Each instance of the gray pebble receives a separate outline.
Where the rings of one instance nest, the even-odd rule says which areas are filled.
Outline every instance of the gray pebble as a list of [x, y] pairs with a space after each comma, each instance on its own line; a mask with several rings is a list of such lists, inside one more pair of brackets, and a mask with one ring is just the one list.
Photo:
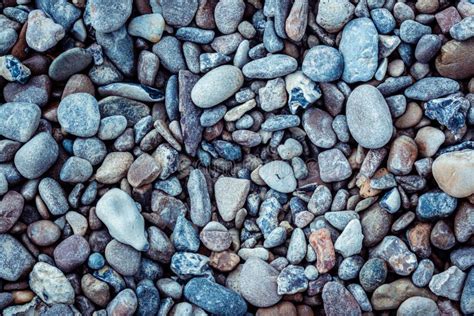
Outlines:
[[93, 172], [93, 168], [89, 161], [78, 157], [69, 157], [66, 161], [62, 167], [60, 173], [60, 177], [61, 181], [69, 183], [75, 183], [86, 182], [91, 176]]
[[274, 54], [267, 57], [262, 58], [252, 61], [248, 63], [243, 67], [242, 71], [245, 76], [249, 78], [260, 79], [271, 79], [279, 77], [284, 76], [293, 72], [297, 69], [297, 63], [296, 59], [287, 55], [278, 54]]
[[435, 56], [436, 56], [442, 44], [442, 41], [439, 36], [430, 34], [422, 36], [418, 42], [416, 46], [415, 53], [415, 58], [421, 63], [427, 63]]
[[102, 162], [105, 157], [107, 153], [106, 147], [104, 143], [97, 138], [93, 137], [91, 138], [78, 138], [74, 141], [73, 148], [74, 155], [81, 158], [88, 160], [93, 166], [95, 166]]
[[343, 58], [340, 52], [336, 49], [329, 46], [319, 45], [308, 50], [304, 58], [302, 66], [302, 70], [304, 74], [314, 81], [319, 82], [328, 82], [338, 80], [342, 74], [344, 66]]
[[81, 48], [72, 48], [62, 53], [54, 59], [49, 68], [48, 74], [53, 80], [57, 81], [61, 81], [66, 80], [73, 75], [80, 72], [86, 68], [90, 65], [92, 61], [92, 57], [85, 49]]
[[130, 76], [134, 75], [135, 67], [135, 60], [133, 42], [125, 27], [122, 27], [117, 30], [109, 33], [96, 32], [96, 37], [97, 43], [102, 46], [104, 53], [117, 68], [126, 76]]
[[245, 3], [241, 0], [223, 0], [219, 1], [215, 8], [214, 13], [215, 22], [218, 30], [224, 34], [230, 34], [236, 31], [238, 26], [242, 19], [244, 13], [245, 7]]
[[407, 20], [402, 22], [400, 26], [400, 38], [405, 42], [409, 44], [416, 44], [420, 40], [422, 36], [427, 34], [431, 34], [431, 27], [427, 26], [415, 21], [411, 20]]
[[89, 94], [85, 93], [76, 93], [68, 96], [61, 101], [58, 110], [58, 120], [64, 130], [68, 133], [81, 137], [88, 137], [93, 136], [98, 132], [100, 121], [100, 116], [98, 104], [95, 98]]
[[31, 139], [16, 152], [14, 159], [15, 166], [16, 168], [22, 176], [28, 179], [34, 179], [39, 177], [42, 175], [55, 163], [59, 153], [59, 148], [56, 142], [50, 134], [45, 132], [42, 132]]
[[165, 36], [158, 43], [153, 46], [153, 52], [159, 57], [161, 65], [171, 72], [173, 73], [177, 73], [181, 70], [186, 69], [185, 61], [183, 56], [180, 42], [174, 37], [170, 36]]
[[43, 201], [48, 208], [51, 214], [56, 216], [65, 214], [69, 209], [68, 202], [66, 198], [65, 193], [61, 186], [58, 182], [51, 178], [43, 178], [40, 182], [38, 188], [39, 193]]
[[97, 135], [99, 139], [104, 140], [111, 140], [115, 139], [122, 134], [125, 130], [127, 126], [127, 121], [125, 117], [120, 115], [111, 116], [104, 118], [100, 121], [100, 124]]
[[9, 139], [21, 142], [27, 142], [32, 136], [38, 128], [41, 116], [41, 109], [36, 105], [31, 103], [21, 102], [4, 103], [0, 108], [0, 135]]

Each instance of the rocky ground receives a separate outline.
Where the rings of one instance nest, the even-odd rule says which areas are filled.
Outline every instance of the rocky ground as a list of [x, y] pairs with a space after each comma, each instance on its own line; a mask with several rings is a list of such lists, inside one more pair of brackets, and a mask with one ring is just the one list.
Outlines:
[[273, 315], [470, 315], [474, 314], [474, 0], [60, 0], [3, 0], [0, 6], [0, 234], [0, 305], [3, 315]]

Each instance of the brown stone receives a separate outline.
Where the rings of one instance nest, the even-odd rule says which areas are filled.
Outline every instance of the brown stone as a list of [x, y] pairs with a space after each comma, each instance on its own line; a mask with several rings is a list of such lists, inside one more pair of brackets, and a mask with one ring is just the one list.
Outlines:
[[240, 257], [236, 254], [230, 251], [224, 251], [222, 252], [214, 252], [211, 254], [209, 263], [211, 267], [223, 272], [228, 272], [234, 270], [236, 266], [240, 263]]
[[454, 232], [457, 240], [462, 243], [468, 241], [474, 232], [474, 205], [468, 202], [463, 202], [459, 207], [456, 213], [454, 221]]
[[431, 232], [430, 239], [432, 244], [437, 248], [444, 250], [448, 250], [452, 248], [456, 243], [456, 239], [452, 230], [450, 226], [443, 220], [439, 220], [434, 226]]
[[54, 252], [54, 260], [58, 268], [64, 272], [70, 272], [82, 265], [87, 259], [89, 255], [90, 251], [90, 247], [87, 241], [84, 237], [77, 235], [73, 235], [63, 240], [55, 249]]
[[360, 307], [358, 303], [349, 291], [341, 284], [337, 282], [332, 281], [327, 283], [323, 288], [322, 297], [324, 305], [325, 314], [328, 316], [351, 315], [356, 316], [361, 314]]
[[417, 133], [415, 139], [418, 149], [420, 156], [425, 157], [431, 157], [435, 155], [439, 148], [445, 141], [445, 134], [440, 130], [431, 126], [427, 126], [420, 129]]
[[472, 58], [472, 53], [474, 50], [474, 38], [461, 42], [454, 40], [449, 41], [441, 47], [440, 53], [436, 59], [435, 65], [437, 70], [442, 76], [457, 79], [462, 79], [474, 76], [474, 58]]
[[298, 305], [297, 308], [297, 312], [298, 316], [314, 316], [314, 313], [311, 307], [307, 305]]
[[301, 40], [305, 33], [307, 24], [308, 16], [308, 11], [309, 7], [308, 4], [308, 0], [296, 0], [293, 4], [289, 14], [286, 20], [285, 29], [287, 34], [290, 39], [297, 42]]
[[404, 114], [397, 119], [395, 123], [395, 126], [400, 129], [404, 129], [416, 126], [419, 123], [423, 116], [423, 112], [421, 108], [417, 103], [413, 102], [409, 102], [407, 106], [407, 108]]
[[125, 177], [130, 166], [133, 162], [133, 157], [131, 153], [127, 152], [110, 152], [105, 158], [101, 165], [98, 169], [96, 173], [96, 180], [102, 183], [109, 184], [118, 183], [121, 179]]
[[416, 8], [419, 12], [428, 14], [433, 13], [439, 8], [439, 1], [437, 0], [417, 0], [415, 6]]
[[435, 159], [432, 168], [433, 175], [437, 183], [442, 190], [453, 197], [460, 198], [467, 197], [474, 194], [474, 150], [463, 150], [444, 154]]
[[439, 12], [435, 15], [435, 18], [443, 33], [448, 33], [451, 27], [455, 24], [461, 21], [461, 17], [459, 13], [455, 7], [451, 6]]
[[24, 60], [27, 56], [28, 50], [28, 45], [26, 41], [26, 35], [27, 27], [28, 23], [26, 22], [23, 26], [21, 30], [16, 43], [13, 47], [11, 51], [11, 54], [20, 60]]
[[388, 170], [392, 173], [396, 175], [406, 175], [410, 173], [418, 154], [417, 146], [413, 139], [407, 136], [403, 135], [394, 140], [391, 146], [388, 158], [387, 164]]
[[101, 307], [106, 306], [110, 300], [110, 292], [108, 284], [104, 282], [97, 279], [90, 274], [87, 274], [82, 277], [81, 282], [81, 287], [83, 292], [86, 297], [90, 299], [93, 303]]
[[63, 91], [61, 98], [62, 99], [71, 94], [78, 93], [87, 93], [93, 96], [95, 96], [95, 89], [93, 84], [91, 80], [86, 75], [82, 74], [75, 74], [69, 78]]
[[430, 256], [431, 252], [430, 240], [431, 224], [429, 223], [418, 223], [407, 231], [407, 239], [411, 250], [416, 253], [419, 257], [423, 258], [427, 258]]
[[33, 299], [36, 294], [33, 292], [29, 290], [21, 290], [17, 291], [13, 291], [13, 294], [14, 304], [25, 304], [29, 302]]
[[256, 313], [256, 316], [295, 316], [299, 315], [296, 308], [293, 303], [285, 301], [271, 307], [263, 308], [259, 308]]
[[23, 211], [24, 203], [24, 199], [22, 195], [15, 191], [9, 191], [3, 196], [3, 200], [0, 201], [0, 233], [5, 233], [9, 231], [14, 225], [20, 217]]
[[128, 182], [134, 187], [139, 187], [146, 184], [152, 183], [160, 175], [161, 169], [160, 165], [157, 162], [152, 156], [146, 153], [143, 153], [132, 163], [128, 171], [127, 178]]
[[201, 28], [208, 29], [213, 29], [216, 27], [214, 17], [214, 9], [218, 2], [218, 0], [200, 0], [199, 2], [199, 6], [197, 10], [195, 18], [196, 24], [198, 26]]
[[331, 239], [331, 235], [329, 230], [325, 228], [321, 228], [312, 233], [309, 238], [310, 243], [317, 255], [317, 260], [316, 267], [321, 274], [330, 271], [334, 266], [336, 262], [336, 258], [333, 243]]

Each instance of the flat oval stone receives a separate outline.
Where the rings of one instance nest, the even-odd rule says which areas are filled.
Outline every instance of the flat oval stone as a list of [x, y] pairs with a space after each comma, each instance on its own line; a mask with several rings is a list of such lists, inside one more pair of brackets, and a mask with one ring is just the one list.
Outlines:
[[75, 295], [73, 287], [62, 271], [57, 268], [56, 267], [44, 262], [37, 262], [29, 276], [29, 285], [33, 292], [35, 292], [45, 303], [50, 305], [59, 304], [74, 304]]
[[464, 150], [444, 154], [435, 159], [432, 168], [433, 175], [437, 183], [442, 190], [451, 196], [458, 198], [468, 197], [474, 193], [474, 150]]
[[28, 238], [30, 238], [36, 245], [41, 246], [48, 246], [54, 244], [61, 236], [61, 231], [60, 227], [55, 224], [51, 221], [47, 220], [39, 220], [29, 225], [27, 231]]
[[263, 181], [271, 188], [279, 192], [286, 193], [290, 193], [296, 190], [297, 185], [291, 165], [286, 162], [282, 161], [272, 161], [262, 166], [259, 170], [259, 174]]
[[27, 142], [31, 137], [38, 127], [41, 116], [41, 109], [36, 105], [31, 103], [21, 102], [12, 102], [10, 103], [6, 103], [0, 106], [0, 135], [7, 138], [21, 142]]
[[332, 148], [335, 144], [337, 140], [336, 135], [332, 128], [333, 119], [328, 113], [320, 109], [316, 108], [311, 108], [306, 110], [303, 116], [303, 127], [312, 143], [319, 147], [324, 148]]
[[365, 82], [373, 78], [378, 66], [378, 33], [372, 21], [367, 18], [359, 18], [351, 21], [344, 27], [340, 43], [339, 48], [344, 60], [344, 68], [342, 78], [346, 83]]
[[441, 77], [429, 77], [427, 78], [423, 78], [407, 88], [404, 92], [405, 96], [414, 100], [427, 101], [448, 95], [459, 91], [460, 87], [459, 83], [452, 79]]
[[49, 68], [48, 73], [51, 78], [56, 81], [61, 81], [66, 80], [73, 75], [80, 72], [90, 65], [92, 61], [92, 57], [89, 52], [82, 48], [72, 48], [62, 53], [54, 59]]
[[246, 64], [242, 69], [243, 74], [248, 78], [263, 79], [271, 79], [284, 76], [289, 74], [293, 72], [297, 69], [298, 64], [296, 59], [290, 56], [281, 54], [275, 54], [269, 56], [252, 61]]
[[128, 26], [128, 33], [133, 36], [141, 37], [153, 43], [156, 43], [160, 40], [165, 27], [165, 22], [161, 14], [155, 13], [157, 14], [147, 14], [138, 16], [131, 20]]
[[88, 3], [92, 27], [98, 32], [109, 33], [115, 31], [125, 24], [125, 23], [132, 13], [133, 4], [133, 0], [90, 0]]
[[47, 75], [42, 75], [36, 76], [30, 78], [26, 84], [15, 83], [17, 82], [8, 83], [3, 90], [4, 96], [6, 102], [21, 102], [32, 103], [42, 107], [47, 104], [50, 96], [51, 90], [51, 81]]
[[14, 158], [14, 163], [16, 168], [22, 176], [28, 179], [34, 179], [39, 177], [42, 175], [55, 163], [59, 153], [59, 148], [55, 140], [49, 133], [44, 132], [35, 136], [17, 151]]
[[244, 80], [241, 70], [235, 66], [225, 65], [216, 68], [212, 70], [199, 79], [192, 89], [191, 94], [192, 101], [199, 107], [204, 108], [210, 108], [226, 100], [232, 96], [242, 87]]
[[34, 258], [30, 253], [19, 241], [9, 234], [0, 234], [0, 278], [9, 281], [16, 281], [27, 274], [32, 268], [35, 262]]
[[58, 120], [62, 128], [67, 132], [80, 137], [87, 137], [94, 136], [98, 131], [100, 123], [100, 114], [98, 104], [95, 98], [89, 94], [85, 93], [75, 93], [77, 94], [72, 94], [63, 99], [59, 105], [58, 110]]
[[72, 235], [64, 240], [55, 247], [54, 254], [54, 260], [58, 268], [67, 273], [72, 271], [80, 266], [89, 258], [90, 248], [89, 244], [85, 238], [79, 235]]
[[366, 148], [373, 149], [382, 147], [387, 144], [392, 136], [393, 130], [391, 115], [387, 104], [384, 98], [377, 88], [369, 85], [361, 85], [354, 89], [349, 96], [346, 107], [346, 115], [348, 127], [353, 138], [362, 146]]
[[344, 66], [344, 61], [340, 51], [330, 46], [318, 45], [307, 51], [302, 64], [302, 70], [304, 74], [314, 81], [319, 82], [326, 82], [335, 81], [341, 77]]

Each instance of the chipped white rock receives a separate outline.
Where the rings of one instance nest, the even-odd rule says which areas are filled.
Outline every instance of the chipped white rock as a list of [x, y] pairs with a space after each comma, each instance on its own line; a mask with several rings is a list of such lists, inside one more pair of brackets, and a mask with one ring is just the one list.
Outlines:
[[301, 71], [297, 71], [288, 75], [285, 77], [286, 87], [289, 97], [288, 104], [291, 112], [295, 114], [299, 108], [305, 109], [312, 104], [318, 100], [322, 95], [321, 91], [317, 84], [311, 80]]
[[111, 236], [122, 243], [129, 245], [140, 251], [146, 251], [149, 247], [149, 245], [145, 235], [144, 218], [140, 213], [133, 199], [128, 194], [121, 190], [116, 188], [113, 188], [103, 195], [101, 199], [97, 202], [96, 213], [98, 217], [107, 227]]
[[37, 294], [43, 301], [49, 305], [58, 304], [73, 304], [75, 297], [74, 289], [62, 271], [55, 267], [44, 262], [37, 262], [29, 276], [29, 283], [31, 290]]
[[250, 187], [250, 181], [245, 179], [241, 179], [229, 177], [220, 177], [216, 182], [214, 187], [215, 195], [217, 206], [219, 213], [224, 221], [231, 221], [234, 219], [237, 212], [240, 208], [242, 208], [246, 200]]
[[352, 219], [346, 226], [341, 234], [337, 239], [334, 245], [336, 251], [341, 254], [345, 257], [349, 257], [353, 255], [361, 253], [363, 239], [362, 228], [359, 219]]
[[262, 166], [259, 170], [259, 175], [264, 182], [271, 188], [279, 192], [286, 193], [290, 193], [296, 190], [297, 184], [292, 167], [287, 162], [281, 161], [272, 161]]

